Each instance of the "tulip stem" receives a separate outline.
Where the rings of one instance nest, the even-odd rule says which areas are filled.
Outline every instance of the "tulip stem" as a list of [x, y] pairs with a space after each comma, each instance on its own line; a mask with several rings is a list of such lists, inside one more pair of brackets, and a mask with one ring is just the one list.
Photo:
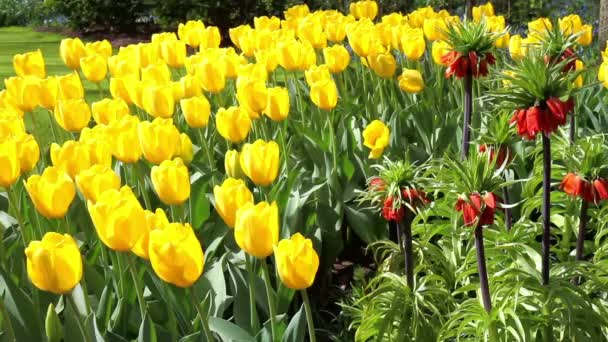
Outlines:
[[203, 134], [202, 129], [197, 129], [197, 130], [202, 147], [205, 151], [206, 156], [209, 164], [210, 172], [212, 176], [211, 181], [212, 179], [212, 187], [215, 183], [215, 165], [211, 152], [211, 150], [208, 143]]
[[[191, 298], [192, 303], [194, 306], [201, 320], [201, 324], [207, 341], [210, 342], [215, 341], [209, 327], [208, 315], [203, 312], [200, 307], [200, 301], [196, 297], [194, 289], [187, 288], [186, 294]], [[190, 294], [188, 295], [188, 291]]]
[[477, 257], [478, 270], [480, 281], [480, 287], [483, 305], [487, 313], [490, 314], [492, 310], [492, 307], [490, 294], [488, 278], [487, 269], [486, 265], [482, 226], [478, 224], [476, 227], [474, 234], [475, 236], [475, 245]]
[[[585, 199], [581, 199], [582, 203], [581, 204], [580, 213], [578, 234], [576, 246], [576, 260], [580, 261], [584, 260], [584, 253], [585, 231], [588, 220], [588, 203]], [[581, 281], [581, 277], [575, 277], [571, 280], [574, 285], [578, 285]]]
[[26, 232], [23, 218], [20, 211], [19, 202], [16, 196], [15, 191], [15, 187], [11, 185], [7, 191], [9, 198], [9, 204], [13, 207], [18, 224], [21, 231], [21, 237], [23, 244], [24, 248], [27, 247], [27, 241], [29, 241], [29, 238], [25, 236]]
[[254, 261], [253, 257], [246, 254], [245, 256], [246, 268], [248, 272], [248, 280], [249, 284], [248, 288], [249, 292], [250, 317], [252, 332], [255, 335], [258, 330], [259, 332], [259, 322], [257, 316], [256, 302], [255, 295], [255, 279], [254, 266], [253, 261]]
[[277, 337], [276, 326], [276, 310], [273, 295], [271, 289], [271, 282], [267, 263], [265, 259], [262, 259], [261, 266], [262, 264], [262, 269], [264, 278], [269, 310], [271, 324], [272, 340], [276, 342], [278, 341]]
[[551, 169], [551, 146], [550, 137], [546, 134], [542, 134], [543, 152], [543, 188], [542, 207], [543, 227], [542, 250], [542, 285], [549, 285], [550, 249], [550, 215]]
[[146, 307], [142, 289], [138, 278], [136, 266], [131, 255], [127, 255], [127, 259], [129, 264], [130, 271], [133, 281], [137, 298], [141, 316], [143, 321], [146, 311]]
[[[397, 227], [401, 227], [404, 235], [403, 239], [404, 259], [407, 284], [410, 289], [414, 289], [414, 264], [413, 255], [412, 238], [411, 221], [407, 212], [406, 213], [402, 221], [397, 223]], [[410, 210], [406, 208], [406, 212]]]
[[306, 289], [304, 289], [300, 291], [300, 292], [302, 296], [305, 307], [306, 316], [309, 336], [310, 342], [316, 342], [316, 336], [315, 332], [314, 323], [310, 302]]
[[82, 320], [82, 316], [81, 316], [74, 299], [72, 295], [71, 294], [66, 296], [70, 305], [72, 310], [77, 317], [76, 322], [79, 329], [85, 342], [89, 342], [91, 340], [90, 337]]
[[333, 121], [331, 117], [333, 111], [330, 111], [326, 116], [330, 134], [330, 144], [332, 156], [332, 174], [336, 174], [335, 173], [337, 169], [337, 151], [335, 137], [335, 132], [333, 124]]
[[472, 75], [466, 75], [464, 81], [464, 114], [463, 133], [462, 152], [461, 159], [466, 160], [469, 154], [470, 136], [470, 130], [472, 111], [473, 85], [472, 79]]
[[145, 209], [152, 210], [151, 202], [147, 191], [146, 192], [146, 187], [145, 174], [142, 169], [142, 165], [139, 164], [139, 162], [135, 162], [137, 163], [132, 164], [134, 169], [137, 180], [137, 184], [139, 184], [139, 189], [141, 193], [141, 195], [144, 201]]

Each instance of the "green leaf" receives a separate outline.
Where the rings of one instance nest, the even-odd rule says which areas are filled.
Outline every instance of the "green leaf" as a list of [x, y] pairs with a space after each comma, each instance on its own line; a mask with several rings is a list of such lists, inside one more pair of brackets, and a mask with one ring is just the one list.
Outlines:
[[3, 300], [4, 306], [9, 315], [5, 319], [11, 323], [14, 330], [14, 334], [18, 341], [41, 341], [43, 338], [42, 334], [43, 330], [38, 314], [32, 302], [27, 294], [15, 285], [10, 277], [5, 273], [4, 269], [0, 268], [0, 296]]
[[45, 330], [47, 339], [51, 342], [60, 342], [63, 338], [64, 334], [63, 333], [63, 327], [59, 318], [52, 303], [48, 307], [45, 322]]
[[300, 308], [296, 314], [292, 318], [286, 329], [285, 333], [283, 337], [283, 342], [303, 342], [305, 337], [307, 324], [304, 305], [302, 304]]
[[191, 218], [192, 226], [195, 230], [200, 228], [208, 219], [210, 216], [210, 204], [209, 200], [207, 196], [207, 189], [208, 183], [200, 181], [193, 184], [193, 191], [191, 196], [192, 206]]
[[150, 319], [148, 314], [146, 314], [140, 326], [137, 342], [153, 342], [157, 341], [156, 335], [156, 331], [154, 325], [154, 324]]
[[349, 225], [354, 231], [364, 242], [369, 243], [379, 240], [379, 239], [387, 237], [387, 230], [386, 225], [377, 214], [366, 208], [363, 208], [354, 204], [348, 204], [345, 209], [346, 218]]
[[255, 341], [253, 337], [244, 330], [235, 324], [220, 318], [214, 317], [209, 317], [209, 326], [210, 330], [216, 333], [220, 336], [223, 341], [245, 342], [250, 341]]

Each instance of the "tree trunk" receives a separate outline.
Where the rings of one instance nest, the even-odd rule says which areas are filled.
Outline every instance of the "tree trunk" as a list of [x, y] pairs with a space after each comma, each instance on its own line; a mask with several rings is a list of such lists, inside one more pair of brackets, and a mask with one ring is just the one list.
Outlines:
[[600, 0], [600, 15], [599, 32], [598, 36], [601, 52], [606, 48], [606, 42], [608, 39], [608, 0]]

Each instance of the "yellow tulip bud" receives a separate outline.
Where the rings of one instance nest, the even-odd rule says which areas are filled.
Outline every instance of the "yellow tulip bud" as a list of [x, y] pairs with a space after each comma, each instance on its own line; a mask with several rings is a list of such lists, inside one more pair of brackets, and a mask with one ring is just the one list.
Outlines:
[[80, 66], [85, 78], [92, 82], [98, 83], [105, 79], [107, 72], [107, 61], [103, 56], [99, 55], [92, 55], [81, 58], [80, 62]]
[[108, 40], [104, 39], [104, 40], [87, 43], [85, 45], [85, 50], [87, 55], [101, 55], [104, 59], [108, 59], [112, 54], [112, 45]]
[[0, 165], [3, 165], [0, 169], [0, 187], [7, 189], [10, 186], [16, 182], [20, 175], [20, 165], [19, 150], [16, 142], [12, 139], [7, 139], [0, 142]]
[[298, 28], [298, 37], [301, 41], [305, 41], [309, 43], [316, 49], [321, 49], [327, 47], [327, 37], [320, 22], [313, 19], [313, 17], [308, 17], [300, 21]]
[[391, 53], [382, 53], [378, 54], [373, 54], [368, 56], [367, 59], [368, 64], [375, 73], [379, 76], [383, 78], [391, 78], [394, 74], [396, 70], [397, 65], [395, 59]]
[[193, 97], [181, 100], [180, 105], [185, 119], [188, 125], [193, 128], [202, 128], [207, 126], [209, 120], [211, 108], [209, 102], [206, 97], [202, 96]]
[[130, 110], [128, 104], [120, 98], [116, 99], [105, 98], [101, 100], [93, 103], [91, 107], [92, 109], [92, 115], [95, 121], [99, 124], [108, 125], [113, 122], [120, 119], [125, 116], [130, 115]]
[[183, 97], [188, 98], [200, 96], [202, 95], [202, 86], [198, 78], [192, 75], [187, 75], [179, 79], [183, 90]]
[[402, 50], [406, 55], [409, 60], [413, 60], [415, 61], [420, 59], [424, 53], [426, 48], [426, 45], [422, 30], [418, 29], [410, 29], [405, 31], [404, 35], [402, 36], [401, 41]]
[[216, 126], [219, 133], [223, 138], [233, 143], [241, 143], [247, 136], [251, 128], [251, 120], [247, 110], [243, 108], [233, 106], [228, 108], [219, 108], [216, 114]]
[[[12, 96], [6, 89], [4, 90], [0, 90], [0, 110], [8, 111], [11, 112], [20, 117], [23, 117], [24, 115], [23, 111], [18, 108], [18, 105], [16, 99], [12, 97]], [[41, 82], [43, 81], [42, 79]]]
[[112, 154], [119, 160], [124, 163], [135, 163], [140, 159], [142, 152], [139, 141], [138, 129], [139, 119], [135, 116], [125, 116], [119, 120], [112, 122], [110, 128], [113, 133], [112, 139], [110, 139], [112, 151]]
[[472, 15], [475, 22], [480, 22], [482, 19], [482, 17], [491, 17], [495, 15], [494, 9], [492, 3], [488, 2], [484, 5], [482, 5], [473, 7], [472, 11]]
[[182, 159], [184, 163], [184, 164], [188, 165], [192, 162], [194, 154], [194, 151], [192, 141], [191, 141], [189, 136], [185, 133], [181, 133], [180, 136], [180, 142], [179, 151], [176, 155]]
[[113, 98], [119, 98], [125, 101], [126, 103], [131, 104], [133, 103], [133, 100], [130, 98], [127, 86], [127, 82], [133, 78], [129, 77], [123, 78], [118, 78], [112, 77], [110, 80], [110, 92]]
[[15, 71], [18, 76], [34, 76], [40, 78], [46, 78], [46, 73], [45, 62], [42, 53], [40, 49], [32, 52], [28, 52], [23, 54], [18, 54], [14, 55], [13, 60], [13, 66]]
[[263, 29], [274, 30], [278, 30], [280, 27], [280, 18], [279, 18], [275, 16], [270, 17], [264, 16], [260, 16], [262, 17], [254, 17], [254, 27], [259, 30]]
[[217, 62], [213, 62], [209, 60], [204, 60], [197, 65], [195, 70], [195, 74], [198, 78], [204, 90], [213, 93], [218, 93], [224, 89], [226, 81], [225, 70]]
[[266, 71], [269, 73], [273, 72], [277, 68], [278, 64], [278, 54], [276, 49], [268, 49], [270, 50], [256, 51], [255, 54], [256, 64], [263, 65], [266, 67]]
[[39, 78], [32, 76], [27, 76], [23, 77], [11, 77], [4, 80], [6, 89], [13, 100], [14, 99], [18, 109], [24, 112], [30, 112], [40, 104], [41, 90], [41, 81]]
[[87, 169], [92, 166], [91, 157], [88, 146], [83, 142], [78, 142], [71, 140], [64, 142], [62, 147], [55, 143], [52, 143], [50, 150], [51, 161], [54, 166], [68, 173], [73, 179], [82, 171]]
[[369, 156], [370, 159], [378, 159], [382, 154], [385, 148], [389, 145], [390, 139], [390, 130], [385, 124], [378, 120], [374, 120], [367, 126], [363, 132], [364, 144], [367, 147], [371, 149]]
[[268, 88], [268, 99], [266, 107], [263, 112], [263, 113], [274, 121], [279, 122], [285, 120], [289, 114], [290, 104], [289, 92], [286, 88], [280, 87], [275, 87], [271, 88]]
[[35, 240], [30, 242], [25, 252], [28, 276], [32, 282], [38, 289], [56, 294], [68, 294], [80, 282], [83, 272], [82, 258], [77, 243], [70, 235], [66, 234], [62, 235], [55, 232], [47, 232], [43, 237], [41, 241]]
[[339, 44], [323, 49], [323, 53], [325, 64], [328, 68], [331, 73], [340, 73], [344, 71], [348, 66], [350, 62], [350, 55], [344, 46]]
[[189, 224], [171, 223], [164, 228], [151, 231], [149, 238], [149, 256], [152, 267], [157, 275], [164, 281], [180, 287], [188, 287], [195, 283], [203, 272], [204, 262], [204, 256], [201, 245]]
[[183, 66], [185, 62], [186, 54], [186, 46], [183, 41], [175, 40], [171, 40], [160, 43], [161, 53], [162, 59], [170, 66], [174, 68], [178, 68]]
[[232, 178], [242, 178], [243, 174], [240, 164], [240, 153], [236, 150], [228, 150], [225, 155], [224, 160], [225, 171], [226, 175]]
[[154, 117], [169, 118], [173, 116], [175, 104], [171, 85], [155, 85], [154, 84], [143, 87], [142, 92], [142, 102], [144, 110]]
[[295, 5], [291, 7], [284, 11], [284, 15], [286, 19], [291, 18], [300, 18], [304, 17], [310, 13], [310, 11], [307, 5], [306, 4], [302, 4], [300, 5]]
[[63, 76], [60, 76], [57, 78], [59, 91], [58, 92], [60, 99], [84, 99], [84, 89], [80, 78], [77, 72], [74, 72]]
[[276, 202], [270, 204], [266, 202], [261, 202], [256, 205], [250, 202], [241, 206], [237, 211], [234, 229], [235, 240], [240, 248], [247, 253], [258, 258], [264, 258], [270, 256], [273, 252], [273, 247], [278, 243], [279, 231], [279, 217], [278, 208]]
[[519, 60], [524, 58], [527, 53], [527, 46], [524, 41], [521, 37], [520, 35], [514, 35], [510, 37], [509, 46], [509, 50], [511, 58], [515, 60]]
[[112, 189], [108, 189], [99, 195], [96, 204], [89, 200], [87, 205], [89, 213], [98, 235], [102, 242], [111, 249], [118, 251], [127, 251], [131, 249], [142, 235], [147, 230], [145, 213], [143, 209], [129, 186], [123, 186], [120, 190]]
[[528, 23], [528, 38], [531, 42], [536, 43], [542, 41], [545, 37], [553, 28], [551, 20], [547, 18], [539, 18]]
[[408, 93], [413, 94], [417, 93], [423, 90], [425, 85], [424, 86], [424, 81], [421, 74], [418, 70], [410, 69], [403, 69], [402, 74], [398, 77], [399, 87], [404, 91]]
[[316, 54], [312, 45], [307, 42], [301, 42], [294, 40], [287, 40], [289, 41], [278, 42], [277, 47], [278, 61], [280, 65], [288, 71], [305, 70], [311, 66], [316, 64]]
[[239, 209], [247, 203], [253, 203], [254, 200], [253, 195], [246, 185], [244, 181], [240, 179], [228, 178], [219, 186], [214, 186], [214, 197], [215, 209], [228, 227], [233, 228], [236, 221], [236, 214]]
[[111, 141], [111, 137], [114, 133], [110, 131], [110, 127], [102, 124], [91, 127], [92, 128], [86, 127], [80, 132], [79, 142], [95, 142], [100, 141], [107, 142]]
[[59, 88], [59, 84], [56, 76], [51, 76], [47, 78], [40, 80], [40, 105], [48, 110], [54, 110], [56, 104]]
[[331, 76], [327, 65], [323, 65], [315, 66], [314, 65], [305, 71], [305, 78], [308, 85], [311, 86], [318, 81], [322, 81], [331, 80]]
[[[340, 13], [340, 19], [328, 19], [325, 25], [325, 32], [328, 40], [334, 43], [339, 43], [343, 42], [346, 37], [346, 22], [343, 15]], [[333, 45], [336, 46], [338, 45]]]
[[[23, 174], [29, 172], [34, 168], [38, 161], [40, 156], [40, 151], [39, 146], [33, 135], [24, 133], [16, 136], [15, 141], [17, 145], [17, 151], [19, 158], [20, 169]], [[9, 164], [2, 164], [5, 165], [11, 165]]]
[[66, 38], [61, 41], [60, 46], [60, 55], [65, 65], [74, 70], [80, 68], [80, 59], [86, 55], [85, 46], [79, 38]]
[[180, 135], [178, 130], [173, 124], [172, 119], [155, 118], [152, 122], [146, 121], [138, 123], [138, 133], [140, 146], [144, 156], [147, 160], [154, 164], [159, 164], [163, 161], [172, 159], [179, 151], [180, 141]]
[[163, 62], [159, 62], [161, 63], [151, 64], [146, 67], [141, 69], [141, 81], [148, 81], [153, 84], [168, 84], [171, 80], [171, 72], [168, 66]]
[[[574, 87], [578, 88], [582, 88], [584, 83], [584, 79], [582, 74], [575, 79], [574, 83]], [[575, 69], [576, 71], [580, 71], [584, 70], [585, 67], [583, 62], [581, 60], [577, 59], [575, 63]]]
[[253, 183], [259, 186], [269, 186], [277, 177], [279, 169], [279, 145], [273, 141], [266, 142], [258, 139], [252, 144], [248, 143], [244, 145], [240, 154], [240, 165], [245, 175], [252, 180]]
[[64, 129], [71, 132], [78, 132], [80, 131], [89, 124], [91, 117], [91, 111], [87, 103], [82, 99], [69, 99], [67, 100], [61, 100], [57, 102], [54, 112], [54, 116], [57, 123]]
[[111, 76], [118, 78], [129, 77], [133, 77], [139, 79], [140, 71], [140, 65], [133, 61], [134, 56], [124, 57], [119, 56], [121, 55], [115, 55], [117, 56], [112, 56], [107, 59], [108, 66]]
[[593, 27], [590, 25], [583, 25], [580, 31], [579, 30], [579, 35], [577, 38], [577, 43], [581, 45], [582, 46], [588, 46], [592, 44], [593, 40]]
[[282, 239], [274, 249], [275, 261], [280, 279], [288, 288], [296, 290], [306, 289], [313, 284], [319, 265], [319, 258], [314, 248], [311, 240], [306, 238], [299, 233], [295, 233], [290, 239]]
[[153, 166], [151, 172], [151, 178], [154, 189], [161, 201], [168, 205], [179, 205], [185, 202], [190, 197], [190, 179], [187, 167], [184, 164], [181, 158], [177, 158], [173, 160], [165, 160], [158, 166]]
[[220, 46], [221, 42], [221, 36], [218, 27], [213, 26], [209, 26], [204, 29], [202, 36], [200, 48], [203, 49], [212, 48], [216, 48]]
[[246, 108], [250, 111], [256, 113], [260, 113], [266, 107], [268, 99], [268, 92], [266, 86], [264, 82], [256, 81], [249, 81], [237, 87], [237, 98], [239, 103], [242, 107]]
[[152, 43], [160, 43], [170, 41], [176, 41], [177, 39], [177, 35], [173, 32], [162, 32], [160, 33], [156, 33], [152, 35], [151, 39]]
[[442, 57], [451, 51], [451, 47], [448, 42], [442, 41], [435, 41], [432, 45], [432, 54], [433, 60], [437, 65], [444, 66], [448, 66], [442, 61]]
[[4, 111], [0, 110], [0, 137], [5, 138], [17, 136], [25, 133], [25, 124], [23, 119], [19, 115], [9, 111]]
[[80, 192], [81, 192], [85, 199], [89, 200], [93, 203], [95, 203], [100, 195], [106, 190], [111, 189], [119, 190], [121, 183], [120, 177], [109, 167], [105, 165], [98, 165], [93, 166], [90, 168], [79, 173], [76, 177], [76, 184]]
[[131, 250], [135, 254], [140, 257], [145, 259], [149, 259], [149, 234], [154, 230], [163, 229], [169, 225], [169, 222], [167, 218], [166, 214], [163, 209], [157, 208], [154, 213], [148, 210], [144, 210], [146, 219], [146, 228], [147, 228], [134, 245]]
[[34, 175], [29, 177], [25, 184], [28, 193], [35, 207], [40, 214], [47, 218], [63, 218], [67, 212], [76, 192], [74, 184], [69, 175], [58, 167], [47, 167], [41, 175]]
[[180, 23], [178, 27], [178, 35], [179, 39], [184, 41], [187, 45], [196, 48], [201, 44], [202, 38], [205, 28], [205, 26], [203, 22], [199, 20], [195, 21], [191, 20], [184, 24]]
[[240, 43], [240, 39], [245, 36], [248, 32], [252, 30], [251, 26], [247, 25], [242, 25], [229, 29], [229, 36], [231, 41], [237, 48], [241, 49]]
[[378, 12], [378, 6], [376, 1], [363, 0], [364, 1], [359, 1], [351, 3], [349, 8], [350, 12], [356, 19], [360, 19], [365, 18], [373, 20], [376, 16]]
[[332, 79], [317, 82], [312, 85], [310, 91], [310, 96], [313, 103], [320, 108], [324, 110], [331, 110], [337, 105], [338, 95], [336, 84]]

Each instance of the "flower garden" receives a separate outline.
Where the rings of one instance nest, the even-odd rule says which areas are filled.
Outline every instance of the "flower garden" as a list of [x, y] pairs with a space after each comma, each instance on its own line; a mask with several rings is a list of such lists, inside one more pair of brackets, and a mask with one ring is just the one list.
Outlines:
[[530, 341], [603, 341], [608, 339], [608, 155], [607, 128], [608, 51], [599, 53], [592, 28], [577, 15], [532, 20], [525, 31], [517, 35], [490, 2], [476, 7], [465, 18], [426, 6], [409, 13], [382, 13], [375, 1], [351, 2], [349, 13], [292, 6], [280, 17], [256, 17], [253, 23], [234, 27], [225, 34], [197, 19], [182, 23], [176, 31], [152, 34], [149, 41], [114, 48], [108, 40], [90, 41], [66, 37], [55, 47], [70, 72], [51, 76], [41, 49], [15, 54], [0, 97], [0, 341], [8, 341]]

